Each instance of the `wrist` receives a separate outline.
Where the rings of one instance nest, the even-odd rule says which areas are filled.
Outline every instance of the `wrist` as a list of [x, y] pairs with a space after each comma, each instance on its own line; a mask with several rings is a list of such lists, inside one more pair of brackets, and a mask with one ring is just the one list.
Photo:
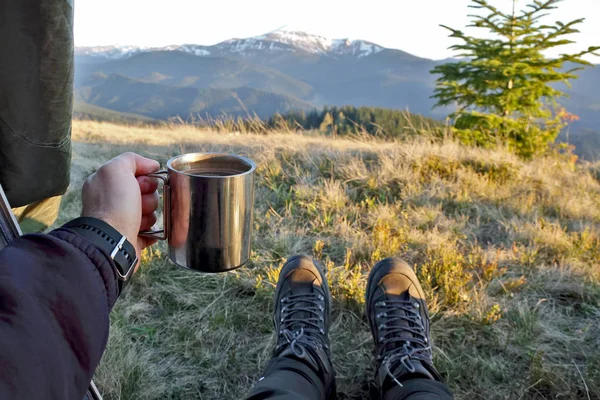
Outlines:
[[84, 210], [81, 215], [81, 217], [76, 219], [85, 218], [89, 218], [94, 220], [98, 220], [108, 225], [113, 229], [117, 231], [121, 236], [125, 236], [132, 244], [132, 240], [136, 236], [132, 236], [130, 232], [124, 227], [108, 215], [109, 214], [98, 212], [87, 212]]
[[136, 248], [126, 239], [128, 238], [104, 220], [93, 217], [80, 217], [64, 225], [63, 228], [69, 229], [88, 240], [112, 260], [115, 267], [114, 270], [119, 286], [119, 291], [121, 292], [126, 283], [133, 274], [137, 261]]
[[[91, 242], [71, 229], [59, 227], [48, 234], [69, 244], [79, 250], [83, 256], [87, 258], [97, 273], [97, 276], [101, 282], [99, 282], [100, 288], [106, 291], [107, 304], [109, 312], [112, 309], [118, 298], [120, 293], [119, 285], [114, 272], [114, 261], [110, 259], [107, 255]], [[87, 269], [86, 261], [82, 259], [76, 267], [75, 270]], [[75, 279], [74, 283], [78, 285], [79, 279]]]

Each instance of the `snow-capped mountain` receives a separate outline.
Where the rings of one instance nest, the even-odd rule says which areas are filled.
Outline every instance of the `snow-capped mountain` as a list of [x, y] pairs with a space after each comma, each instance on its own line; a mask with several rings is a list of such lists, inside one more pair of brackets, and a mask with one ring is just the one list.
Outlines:
[[200, 56], [206, 56], [211, 54], [207, 46], [195, 45], [173, 45], [162, 47], [119, 46], [121, 45], [109, 46], [85, 47], [76, 47], [75, 52], [76, 56], [85, 56], [109, 60], [116, 60], [129, 58], [139, 53], [159, 51], [180, 51], [193, 54]]
[[146, 48], [137, 46], [122, 46], [116, 45], [114, 46], [107, 46], [85, 47], [76, 47], [75, 54], [79, 56], [87, 56], [101, 58], [109, 60], [127, 58], [144, 51], [150, 51]]
[[76, 55], [109, 60], [124, 59], [143, 52], [166, 51], [180, 51], [200, 56], [207, 56], [211, 55], [220, 56], [229, 54], [239, 56], [245, 56], [259, 53], [290, 52], [300, 52], [310, 54], [335, 57], [342, 56], [353, 56], [359, 58], [366, 57], [381, 52], [384, 48], [373, 43], [361, 40], [339, 39], [332, 39], [297, 31], [278, 30], [261, 36], [242, 39], [231, 39], [212, 46], [206, 46], [189, 44], [160, 47], [116, 46], [84, 47], [76, 47]]
[[245, 39], [232, 39], [221, 43], [215, 46], [222, 50], [234, 53], [247, 53], [251, 51], [300, 51], [311, 54], [330, 55], [350, 55], [362, 57], [377, 53], [383, 50], [381, 46], [362, 40], [338, 39], [331, 39], [303, 32], [278, 30], [264, 35]]

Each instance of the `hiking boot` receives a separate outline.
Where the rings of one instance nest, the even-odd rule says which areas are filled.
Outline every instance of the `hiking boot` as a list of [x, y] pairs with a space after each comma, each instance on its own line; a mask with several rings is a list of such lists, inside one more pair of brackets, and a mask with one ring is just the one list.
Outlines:
[[334, 373], [330, 357], [330, 345], [328, 335], [329, 331], [331, 308], [331, 295], [322, 269], [312, 258], [302, 255], [298, 255], [287, 260], [280, 273], [279, 279], [274, 296], [274, 324], [278, 336], [274, 357], [288, 357], [303, 361], [313, 369], [323, 380], [325, 386], [328, 390], [328, 398], [334, 398], [335, 390]]
[[367, 315], [375, 343], [376, 363], [375, 384], [380, 396], [395, 385], [402, 385], [403, 381], [416, 378], [442, 381], [441, 377], [433, 366], [430, 333], [430, 323], [424, 293], [412, 268], [404, 261], [392, 257], [376, 263], [369, 276], [366, 294]]

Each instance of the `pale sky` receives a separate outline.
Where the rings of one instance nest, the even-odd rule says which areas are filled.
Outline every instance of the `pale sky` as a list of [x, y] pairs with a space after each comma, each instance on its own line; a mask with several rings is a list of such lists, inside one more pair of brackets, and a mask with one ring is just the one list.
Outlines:
[[[242, 38], [263, 34], [283, 26], [287, 29], [298, 30], [331, 38], [350, 38], [367, 40], [386, 47], [397, 48], [418, 56], [435, 59], [440, 59], [453, 56], [448, 48], [453, 42], [447, 36], [447, 31], [438, 26], [444, 24], [462, 30], [468, 22], [467, 13], [474, 11], [468, 8], [469, 0], [235, 0], [75, 0], [75, 41], [77, 46], [113, 45], [163, 46], [173, 44], [194, 44], [211, 45], [233, 37]], [[600, 45], [600, 0], [565, 0], [548, 20], [565, 22], [585, 16], [586, 21], [579, 26], [581, 33], [571, 37], [578, 43], [566, 51], [571, 51], [594, 45]], [[512, 0], [492, 0], [492, 4], [506, 8], [512, 5]], [[518, 0], [522, 7], [530, 0]], [[600, 63], [600, 58], [591, 58], [596, 63]]]

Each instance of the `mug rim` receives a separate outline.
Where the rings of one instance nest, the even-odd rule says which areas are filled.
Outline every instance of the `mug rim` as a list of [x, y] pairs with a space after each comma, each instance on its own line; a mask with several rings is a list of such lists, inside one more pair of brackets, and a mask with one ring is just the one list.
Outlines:
[[[233, 178], [248, 175], [253, 173], [256, 169], [256, 163], [252, 160], [250, 158], [235, 154], [228, 153], [214, 152], [197, 152], [193, 153], [187, 153], [178, 155], [171, 158], [167, 161], [167, 166], [168, 170], [184, 175], [192, 177], [200, 178], [213, 179], [222, 179]], [[173, 162], [174, 162], [185, 157], [191, 157], [193, 156], [223, 156], [234, 157], [239, 159], [248, 164], [250, 167], [247, 171], [232, 175], [220, 176], [190, 174], [185, 171], [183, 171], [176, 169], [172, 166]]]

